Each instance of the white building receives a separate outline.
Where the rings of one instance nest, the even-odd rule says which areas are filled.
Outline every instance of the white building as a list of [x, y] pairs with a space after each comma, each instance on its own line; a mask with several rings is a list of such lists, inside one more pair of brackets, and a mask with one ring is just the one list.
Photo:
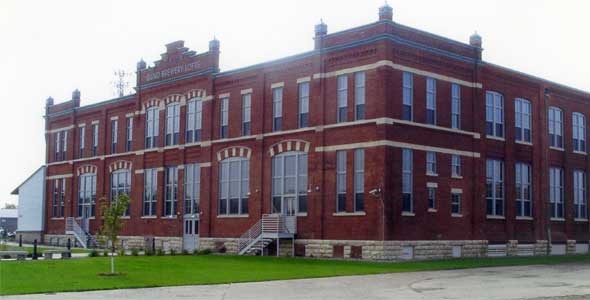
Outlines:
[[43, 166], [38, 169], [11, 193], [14, 195], [18, 195], [18, 212], [17, 235], [17, 241], [20, 234], [24, 243], [32, 243], [35, 238], [41, 243], [44, 228], [45, 216], [44, 212], [45, 210], [45, 166]]

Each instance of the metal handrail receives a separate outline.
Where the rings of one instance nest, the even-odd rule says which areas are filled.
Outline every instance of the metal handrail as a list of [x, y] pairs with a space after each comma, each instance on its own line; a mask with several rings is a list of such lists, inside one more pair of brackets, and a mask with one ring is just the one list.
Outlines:
[[73, 233], [81, 244], [82, 244], [84, 248], [87, 248], [87, 245], [88, 235], [79, 225], [76, 221], [74, 217], [67, 217], [66, 220], [65, 229], [66, 233]]
[[238, 241], [238, 253], [242, 253], [247, 247], [252, 246], [257, 239], [261, 238], [262, 234], [268, 234], [289, 233], [296, 234], [296, 216], [287, 216], [280, 214], [264, 214], [261, 219], [242, 235], [240, 237]]

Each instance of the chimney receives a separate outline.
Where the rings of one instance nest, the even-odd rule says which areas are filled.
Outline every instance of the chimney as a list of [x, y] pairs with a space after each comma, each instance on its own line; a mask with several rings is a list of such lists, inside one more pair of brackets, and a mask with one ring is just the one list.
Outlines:
[[315, 44], [315, 48], [316, 50], [321, 48], [323, 39], [327, 34], [327, 29], [328, 31], [327, 25], [321, 20], [319, 24], [315, 25], [315, 38], [314, 36]]
[[469, 40], [469, 44], [474, 47], [481, 48], [482, 46], [482, 37], [476, 32], [470, 36]]
[[393, 8], [386, 3], [385, 4], [385, 5], [380, 7], [379, 10], [379, 20], [381, 21], [385, 20], [390, 21], [392, 21], [393, 13]]
[[54, 104], [54, 99], [52, 97], [48, 97], [46, 100], [46, 107], [53, 106]]
[[137, 70], [139, 71], [145, 69], [146, 69], [146, 64], [144, 60], [142, 58], [137, 64]]
[[219, 40], [217, 40], [214, 36], [214, 39], [209, 42], [209, 51], [218, 52], [220, 48], [220, 44]]
[[80, 101], [80, 91], [77, 89], [72, 92], [72, 100], [76, 101]]

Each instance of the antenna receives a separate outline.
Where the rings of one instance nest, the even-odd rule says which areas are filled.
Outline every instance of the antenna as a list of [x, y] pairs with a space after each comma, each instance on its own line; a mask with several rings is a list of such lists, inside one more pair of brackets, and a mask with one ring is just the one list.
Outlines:
[[128, 80], [131, 75], [131, 73], [121, 69], [114, 71], [114, 76], [115, 78], [112, 84], [114, 88], [114, 94], [118, 96], [119, 97], [123, 97], [128, 91], [129, 84]]

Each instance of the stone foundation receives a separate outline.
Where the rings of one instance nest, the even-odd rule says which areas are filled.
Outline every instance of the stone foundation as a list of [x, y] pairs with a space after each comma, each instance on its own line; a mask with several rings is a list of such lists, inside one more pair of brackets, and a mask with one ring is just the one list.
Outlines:
[[34, 240], [38, 240], [38, 243], [43, 243], [43, 237], [42, 232], [38, 231], [17, 231], [16, 234], [16, 240], [14, 241], [18, 242], [20, 238], [22, 238], [22, 242], [26, 244], [33, 244]]

